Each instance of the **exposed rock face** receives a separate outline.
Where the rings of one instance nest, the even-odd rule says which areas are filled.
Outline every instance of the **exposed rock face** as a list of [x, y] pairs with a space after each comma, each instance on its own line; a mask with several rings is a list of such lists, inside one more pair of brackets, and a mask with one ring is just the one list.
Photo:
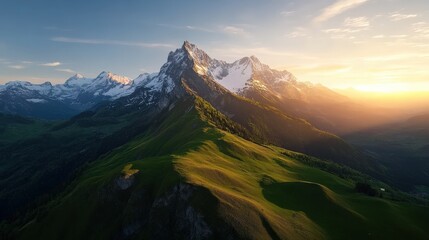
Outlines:
[[119, 188], [123, 190], [125, 190], [129, 188], [133, 184], [135, 180], [135, 176], [133, 175], [125, 175], [127, 176], [122, 176], [116, 179], [116, 183]]
[[115, 239], [133, 239], [143, 234], [150, 239], [189, 239], [193, 240], [206, 239], [234, 239], [235, 234], [234, 230], [230, 227], [223, 223], [212, 226], [207, 222], [202, 213], [197, 210], [192, 204], [192, 197], [199, 191], [199, 187], [184, 183], [177, 184], [160, 196], [153, 198], [153, 194], [148, 189], [138, 188], [136, 184], [137, 180], [135, 174], [127, 177], [123, 176], [115, 179], [113, 183], [101, 189], [99, 193], [100, 203], [105, 206], [122, 209], [118, 216], [122, 222], [121, 227], [116, 234]]
[[153, 230], [153, 239], [173, 239], [179, 235], [185, 239], [207, 239], [212, 238], [213, 232], [205, 221], [203, 216], [194, 209], [190, 204], [190, 199], [195, 189], [196, 188], [188, 184], [180, 183], [161, 197], [154, 201], [150, 215], [150, 223]]

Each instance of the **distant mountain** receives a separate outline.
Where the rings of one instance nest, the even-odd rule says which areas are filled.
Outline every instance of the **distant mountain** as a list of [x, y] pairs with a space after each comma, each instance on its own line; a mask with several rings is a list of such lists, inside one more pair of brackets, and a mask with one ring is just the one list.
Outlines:
[[[299, 81], [288, 71], [278, 71], [260, 62], [258, 58], [254, 56], [242, 58], [234, 62], [230, 63], [212, 58], [197, 46], [186, 42], [185, 47], [195, 64], [195, 71], [199, 76], [209, 77], [221, 86], [224, 90], [256, 102], [276, 108], [284, 114], [304, 119], [319, 129], [341, 135], [358, 131], [392, 121], [392, 118], [397, 117], [390, 109], [377, 108], [360, 104], [322, 85]], [[103, 72], [94, 79], [76, 75], [67, 80], [64, 84], [53, 85], [48, 82], [41, 84], [32, 84], [28, 82], [15, 81], [0, 86], [0, 112], [47, 119], [66, 119], [105, 101], [111, 101], [134, 93], [137, 88], [144, 87], [146, 91], [139, 91], [140, 95], [152, 96], [152, 92], [157, 92], [168, 85], [172, 88], [173, 84], [166, 74], [167, 69], [172, 67], [164, 64], [159, 73], [143, 74], [133, 80], [107, 72]], [[172, 58], [167, 61], [177, 69]], [[141, 103], [146, 103], [155, 100], [148, 98]], [[360, 116], [365, 116], [366, 120], [361, 122]]]
[[[389, 170], [382, 179], [392, 183], [404, 190], [420, 193], [421, 186], [429, 186], [429, 113], [417, 115], [406, 120], [376, 127], [344, 136], [347, 141], [358, 147], [368, 155], [370, 155], [384, 165]], [[429, 189], [426, 187], [423, 193], [429, 196]]]
[[8, 82], [4, 85], [0, 85], [0, 112], [40, 118], [45, 119], [65, 119], [70, 117], [90, 108], [103, 101], [110, 101], [131, 94], [149, 74], [143, 74], [133, 80], [107, 72], [102, 72], [95, 78], [86, 78], [79, 74], [74, 75], [63, 84], [52, 85], [49, 81], [42, 84], [33, 84], [29, 82], [19, 81]]

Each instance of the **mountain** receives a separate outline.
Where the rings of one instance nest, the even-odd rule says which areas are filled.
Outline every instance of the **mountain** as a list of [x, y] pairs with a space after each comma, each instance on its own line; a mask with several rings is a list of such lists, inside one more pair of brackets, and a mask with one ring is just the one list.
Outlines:
[[79, 74], [74, 75], [63, 84], [52, 85], [49, 81], [42, 84], [33, 84], [29, 82], [19, 81], [8, 82], [4, 85], [0, 85], [0, 112], [40, 118], [45, 119], [66, 119], [92, 107], [104, 101], [110, 101], [131, 94], [149, 74], [143, 74], [134, 80], [107, 72], [102, 72], [95, 78], [86, 78]]
[[[200, 75], [211, 78], [228, 90], [243, 97], [262, 104], [272, 106], [276, 108], [285, 114], [305, 119], [318, 128], [327, 131], [342, 135], [352, 132], [365, 129], [387, 122], [391, 121], [398, 116], [396, 112], [390, 109], [382, 108], [377, 108], [358, 103], [320, 84], [314, 84], [307, 82], [300, 82], [288, 71], [280, 71], [273, 69], [262, 63], [255, 56], [245, 57], [234, 62], [230, 63], [212, 58], [193, 44], [185, 43], [186, 47], [195, 61], [195, 71]], [[359, 116], [366, 116], [366, 121], [361, 121]]]
[[[253, 143], [230, 132], [235, 131], [240, 132], [228, 118], [199, 97], [187, 95], [174, 102], [174, 106], [165, 108], [151, 121], [142, 116], [107, 139], [117, 142], [125, 139], [125, 143], [115, 147], [104, 138], [98, 141], [109, 149], [85, 167], [60, 193], [49, 197], [42, 206], [36, 207], [10, 225], [3, 225], [7, 237], [20, 239], [199, 239], [364, 239], [369, 235], [377, 239], [402, 239], [406, 237], [424, 240], [428, 233], [426, 226], [429, 214], [429, 208], [406, 202], [396, 202], [389, 200], [393, 190], [371, 179], [374, 186], [388, 188], [384, 198], [370, 197], [354, 191], [354, 182], [365, 176], [346, 169], [341, 169], [341, 177], [304, 164], [302, 160], [317, 161], [309, 157], [272, 146]], [[87, 145], [75, 159], [88, 158], [96, 145]], [[44, 159], [50, 162], [50, 170], [55, 174], [58, 160]], [[75, 128], [76, 133], [82, 133], [75, 124], [56, 131], [70, 132], [71, 128]], [[47, 183], [55, 183], [63, 175], [47, 176]], [[68, 157], [69, 148], [65, 148], [64, 158]], [[91, 133], [96, 127], [91, 127], [84, 130]], [[26, 172], [20, 168], [14, 168], [22, 174]], [[230, 131], [220, 130], [229, 125]], [[339, 168], [328, 163], [330, 169]], [[32, 167], [32, 175], [37, 175]], [[70, 165], [63, 169], [70, 170]]]
[[[428, 234], [426, 226], [429, 215], [429, 210], [424, 201], [396, 191], [382, 182], [338, 163], [371, 172], [379, 170], [377, 163], [364, 157], [340, 138], [316, 128], [306, 121], [286, 114], [274, 106], [255, 101], [230, 91], [211, 72], [209, 56], [188, 41], [181, 48], [169, 53], [167, 61], [157, 73], [143, 76], [133, 93], [96, 106], [65, 121], [43, 123], [21, 120], [5, 129], [39, 127], [33, 136], [22, 134], [0, 146], [0, 205], [1, 231], [6, 239], [261, 239], [361, 239], [366, 237], [397, 239], [408, 237], [415, 239], [425, 239]], [[354, 189], [357, 183], [366, 184], [379, 196], [368, 196]], [[234, 64], [222, 63], [229, 74]], [[250, 58], [240, 65], [252, 66], [254, 59]], [[5, 115], [0, 118], [9, 123], [14, 116]]]
[[[212, 58], [196, 46], [186, 41], [185, 46], [195, 63], [195, 72], [199, 75], [210, 78], [230, 92], [263, 105], [274, 107], [286, 115], [304, 119], [319, 129], [333, 133], [341, 136], [387, 123], [392, 122], [400, 116], [398, 112], [391, 108], [370, 106], [369, 104], [363, 104], [338, 93], [322, 85], [299, 81], [288, 71], [278, 71], [262, 63], [254, 56], [242, 58], [232, 63]], [[132, 94], [140, 86], [146, 84], [146, 88], [150, 90], [161, 86], [166, 77], [159, 73], [143, 74], [133, 80], [107, 72], [102, 72], [99, 76], [93, 79], [84, 77], [78, 74], [70, 78], [63, 84], [52, 85], [48, 82], [41, 84], [32, 84], [28, 82], [10, 82], [5, 85], [0, 85], [0, 112], [47, 119], [66, 119], [99, 104]], [[361, 121], [359, 116], [365, 116], [367, 121]]]
[[[203, 99], [246, 131], [247, 136], [254, 141], [269, 143], [322, 158], [346, 164], [362, 170], [373, 171], [377, 170], [377, 164], [361, 155], [341, 139], [334, 135], [316, 128], [304, 120], [288, 115], [270, 105], [262, 105], [250, 99], [244, 98], [230, 91], [216, 79], [209, 70], [216, 69], [212, 66], [221, 66], [226, 69], [237, 68], [244, 69], [253, 65], [256, 58], [245, 58], [232, 64], [211, 59], [206, 53], [190, 43], [185, 41], [182, 47], [173, 52], [170, 52], [167, 61], [161, 68], [159, 73], [148, 76], [146, 80], [141, 82], [141, 86], [132, 94], [109, 104], [105, 108], [110, 115], [113, 110], [118, 115], [131, 110], [145, 108], [155, 105], [159, 109], [174, 106], [174, 101], [190, 93]], [[236, 79], [240, 81], [238, 76], [243, 75], [241, 70]], [[282, 72], [288, 76], [291, 75], [286, 72]], [[224, 71], [229, 73], [230, 69]], [[225, 73], [225, 78], [229, 75]]]
[[347, 141], [359, 148], [367, 154], [371, 156], [389, 169], [390, 169], [384, 177], [384, 180], [392, 183], [406, 191], [413, 192], [418, 195], [422, 195], [429, 196], [429, 180], [428, 176], [429, 170], [429, 113], [424, 114], [420, 114], [403, 121], [376, 127], [344, 136]]
[[[362, 156], [341, 139], [331, 134], [318, 130], [304, 120], [288, 116], [273, 107], [262, 105], [239, 96], [229, 91], [211, 77], [198, 71], [201, 60], [194, 46], [186, 41], [182, 47], [169, 54], [167, 61], [160, 69], [159, 73], [147, 75], [139, 82], [140, 86], [131, 94], [99, 106], [93, 110], [84, 112], [64, 122], [55, 124], [35, 139], [23, 139], [0, 148], [0, 161], [3, 167], [3, 173], [9, 180], [1, 185], [4, 200], [1, 205], [10, 207], [3, 209], [7, 212], [52, 189], [73, 176], [74, 172], [86, 163], [95, 160], [98, 156], [124, 144], [148, 129], [156, 132], [156, 122], [161, 121], [163, 115], [167, 115], [181, 102], [189, 98], [200, 99], [214, 110], [206, 114], [218, 128], [236, 134], [249, 140], [263, 144], [272, 144], [296, 151], [302, 152], [328, 160], [334, 161], [367, 171], [377, 170], [377, 164]], [[21, 186], [21, 182], [28, 177], [28, 172], [34, 173], [32, 182]], [[186, 108], [191, 109], [196, 108], [191, 100]], [[49, 161], [50, 170], [46, 172], [44, 162]], [[12, 193], [16, 197], [11, 201], [9, 197]], [[58, 181], [45, 181], [50, 178], [58, 179]], [[80, 80], [71, 79], [67, 84]], [[205, 56], [202, 51], [198, 50], [201, 56]], [[101, 75], [96, 79], [102, 79], [105, 75]]]

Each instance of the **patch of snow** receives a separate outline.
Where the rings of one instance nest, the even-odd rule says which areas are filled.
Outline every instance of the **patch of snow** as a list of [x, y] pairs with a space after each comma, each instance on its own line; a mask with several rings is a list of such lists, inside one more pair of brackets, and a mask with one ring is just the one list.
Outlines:
[[42, 99], [26, 99], [26, 101], [34, 103], [43, 103], [47, 101], [43, 99]]
[[161, 91], [162, 89], [163, 81], [167, 76], [163, 75], [165, 74], [161, 74], [156, 77], [155, 77], [149, 81], [146, 85], [144, 85], [145, 87], [150, 88], [150, 91]]
[[81, 75], [76, 75], [66, 80], [64, 86], [71, 87], [82, 87], [88, 85], [89, 85], [92, 83], [93, 79], [89, 78], [86, 78]]
[[148, 79], [148, 78], [152, 75], [148, 73], [144, 73], [142, 74], [141, 74], [136, 78], [132, 81], [134, 86], [140, 86], [144, 84]]
[[168, 94], [170, 92], [174, 89], [175, 85], [172, 79], [170, 77], [166, 79], [166, 85], [165, 89]]
[[233, 92], [237, 92], [246, 87], [246, 83], [251, 79], [253, 73], [252, 68], [250, 64], [240, 64], [240, 61], [236, 61], [236, 62], [226, 68], [221, 65], [211, 71], [211, 74], [217, 82], [223, 86], [227, 89]]
[[97, 78], [99, 78], [111, 80], [124, 85], [127, 85], [131, 83], [131, 80], [127, 77], [114, 74], [110, 72], [107, 72], [103, 71], [102, 74], [101, 72]]
[[103, 93], [104, 96], [108, 96], [112, 97], [117, 98], [131, 94], [135, 89], [136, 88], [129, 86], [125, 86], [119, 85], [117, 86], [112, 88], [107, 91], [108, 92]]

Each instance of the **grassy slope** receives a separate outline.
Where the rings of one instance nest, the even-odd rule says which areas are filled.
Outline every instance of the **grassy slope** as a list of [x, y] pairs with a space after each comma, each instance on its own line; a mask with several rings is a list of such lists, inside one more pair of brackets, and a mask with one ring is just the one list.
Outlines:
[[52, 192], [62, 189], [64, 184], [88, 161], [95, 158], [102, 139], [121, 128], [128, 123], [126, 118], [118, 118], [117, 122], [94, 125], [88, 124], [84, 125], [78, 121], [59, 128], [69, 122], [47, 122], [10, 115], [0, 115], [0, 120], [5, 130], [0, 135], [0, 181], [0, 221], [18, 211], [23, 211], [35, 202], [49, 198]]
[[[89, 166], [63, 194], [38, 211], [45, 214], [40, 214], [20, 231], [20, 239], [107, 239], [114, 235], [139, 212], [141, 204], [133, 198], [140, 190], [153, 198], [160, 195], [179, 182], [186, 182], [209, 191], [201, 191], [192, 202], [195, 208], [202, 212], [207, 222], [212, 226], [219, 224], [218, 217], [233, 227], [242, 238], [255, 239], [319, 239], [323, 238], [342, 239], [425, 239], [429, 234], [426, 224], [429, 220], [429, 209], [402, 203], [364, 196], [353, 191], [353, 183], [323, 171], [310, 167], [281, 153], [285, 150], [274, 147], [258, 145], [216, 128], [210, 123], [210, 119], [199, 111], [182, 106], [177, 106], [172, 114], [158, 127], [106, 155]], [[135, 173], [136, 180], [130, 189], [120, 192], [109, 192], [108, 197], [103, 195], [116, 179], [128, 173]], [[150, 236], [150, 228], [145, 227], [136, 238]], [[106, 199], [114, 198], [114, 204]], [[207, 107], [199, 103], [199, 108]]]
[[0, 114], [0, 146], [19, 140], [27, 138], [31, 138], [36, 136], [46, 131], [52, 124], [48, 122], [31, 119], [14, 115]]

